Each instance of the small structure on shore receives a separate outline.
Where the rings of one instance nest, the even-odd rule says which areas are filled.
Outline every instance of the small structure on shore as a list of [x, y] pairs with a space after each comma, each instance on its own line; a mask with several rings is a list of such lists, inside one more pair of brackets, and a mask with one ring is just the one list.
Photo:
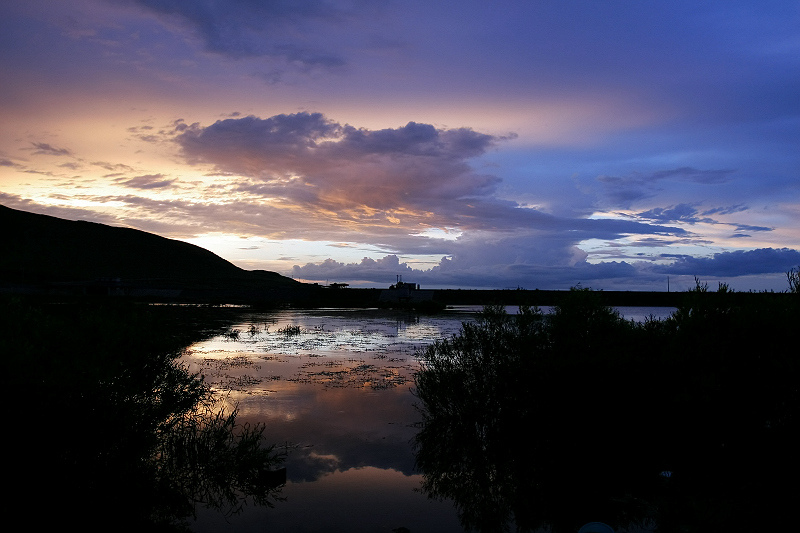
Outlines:
[[403, 289], [411, 291], [415, 290], [419, 290], [420, 288], [419, 284], [410, 283], [402, 281], [402, 276], [398, 275], [397, 278], [396, 284], [390, 285], [389, 290], [399, 290]]
[[379, 298], [379, 302], [387, 304], [414, 305], [423, 302], [432, 302], [434, 293], [434, 290], [422, 290], [418, 284], [406, 282], [402, 281], [402, 276], [398, 276], [395, 284], [390, 285], [389, 289], [382, 290]]

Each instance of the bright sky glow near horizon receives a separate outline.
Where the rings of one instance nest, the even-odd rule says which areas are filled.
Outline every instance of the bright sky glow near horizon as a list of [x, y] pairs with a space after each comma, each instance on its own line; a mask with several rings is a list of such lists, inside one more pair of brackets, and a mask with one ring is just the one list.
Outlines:
[[605, 290], [660, 290], [689, 288], [695, 276], [711, 285], [724, 280], [737, 290], [787, 289], [786, 271], [800, 265], [800, 4], [795, 0], [689, 2], [545, 1], [452, 2], [336, 0], [32, 0], [0, 4], [0, 204], [16, 209], [139, 229], [200, 245], [246, 269], [268, 269], [305, 281], [350, 283], [355, 286], [387, 286], [399, 276], [427, 287], [562, 289], [578, 284]]

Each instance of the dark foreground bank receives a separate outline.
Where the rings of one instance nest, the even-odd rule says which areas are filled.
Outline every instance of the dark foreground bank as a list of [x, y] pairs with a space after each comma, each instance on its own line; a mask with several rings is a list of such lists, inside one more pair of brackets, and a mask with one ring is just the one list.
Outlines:
[[[428, 350], [415, 387], [424, 419], [416, 439], [417, 464], [425, 476], [424, 490], [431, 496], [452, 499], [458, 507], [464, 526], [491, 532], [513, 523], [524, 531], [543, 525], [558, 531], [574, 531], [584, 522], [600, 520], [621, 528], [634, 523], [662, 531], [779, 530], [798, 502], [796, 450], [800, 404], [796, 327], [800, 294], [796, 282], [789, 293], [744, 301], [724, 287], [713, 293], [701, 285], [686, 294], [671, 320], [634, 323], [623, 320], [605, 305], [602, 292], [569, 290], [549, 317], [530, 309], [512, 317], [489, 308], [478, 325], [465, 325], [461, 334]], [[128, 299], [101, 297], [53, 301], [7, 296], [0, 300], [0, 352], [8, 363], [13, 413], [8, 433], [13, 461], [10, 508], [30, 526], [43, 529], [75, 525], [112, 527], [120, 523], [144, 530], [178, 530], [199, 503], [234, 513], [245, 501], [266, 505], [280, 497], [281, 465], [264, 427], [241, 427], [234, 413], [220, 413], [203, 381], [175, 363], [182, 347], [225, 330], [237, 319], [238, 310], [222, 307], [144, 305]]]
[[280, 494], [280, 457], [264, 440], [262, 426], [240, 426], [234, 412], [221, 410], [203, 380], [176, 363], [176, 358], [187, 344], [224, 329], [230, 321], [224, 309], [140, 305], [128, 301], [104, 298], [56, 302], [18, 298], [0, 298], [0, 350], [7, 365], [6, 380], [11, 383], [8, 425], [10, 474], [6, 480], [12, 494], [7, 506], [18, 524], [27, 529], [141, 530], [179, 531], [198, 503], [234, 513], [246, 501], [269, 505]]

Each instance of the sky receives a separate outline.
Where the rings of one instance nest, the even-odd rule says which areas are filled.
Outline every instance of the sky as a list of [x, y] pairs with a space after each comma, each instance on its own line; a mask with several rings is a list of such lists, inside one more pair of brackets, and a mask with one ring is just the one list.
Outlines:
[[135, 228], [202, 246], [243, 268], [271, 270], [302, 281], [385, 288], [400, 276], [425, 288], [562, 289], [578, 286], [607, 290], [685, 290], [700, 282], [729, 284], [734, 290], [787, 290], [786, 271], [800, 266], [800, 3], [795, 0], [548, 1], [286, 0], [0, 0], [0, 205], [32, 212]]

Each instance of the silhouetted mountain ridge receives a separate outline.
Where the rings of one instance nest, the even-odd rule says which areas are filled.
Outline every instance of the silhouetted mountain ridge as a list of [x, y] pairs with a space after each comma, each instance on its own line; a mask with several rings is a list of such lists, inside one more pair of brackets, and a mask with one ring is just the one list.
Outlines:
[[253, 284], [281, 287], [302, 286], [299, 282], [273, 272], [244, 270], [211, 252], [198, 246], [130, 228], [117, 227], [86, 221], [71, 221], [51, 216], [31, 213], [0, 206], [0, 235], [3, 252], [0, 256], [0, 275], [8, 281], [36, 282], [41, 281], [67, 282], [102, 279], [179, 281], [193, 283], [229, 283], [239, 286]]

